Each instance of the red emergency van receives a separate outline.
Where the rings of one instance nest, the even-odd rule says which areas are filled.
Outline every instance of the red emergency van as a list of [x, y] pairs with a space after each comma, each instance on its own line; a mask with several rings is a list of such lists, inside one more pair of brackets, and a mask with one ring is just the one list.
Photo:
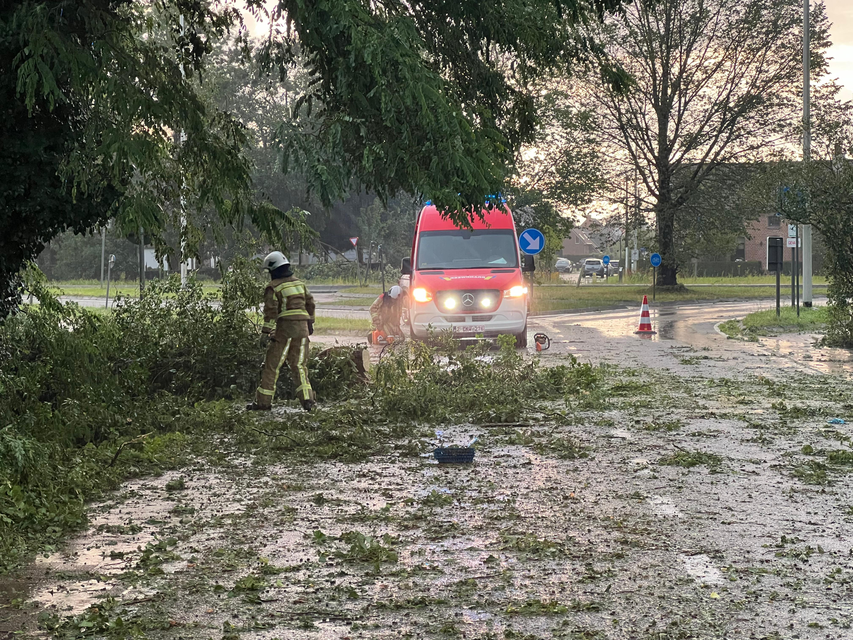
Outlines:
[[515, 335], [517, 346], [527, 347], [528, 289], [522, 273], [523, 269], [516, 230], [511, 211], [506, 207], [482, 210], [483, 218], [472, 221], [472, 229], [461, 229], [442, 216], [435, 206], [427, 205], [420, 212], [415, 229], [411, 257], [403, 259], [402, 272], [409, 277], [408, 318], [413, 338], [425, 339], [431, 331], [451, 330], [460, 339], [492, 338], [502, 334]]

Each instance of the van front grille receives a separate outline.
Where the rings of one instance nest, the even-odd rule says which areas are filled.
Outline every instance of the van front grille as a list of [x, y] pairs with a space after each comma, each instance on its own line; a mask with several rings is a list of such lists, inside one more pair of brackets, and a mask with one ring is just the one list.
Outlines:
[[470, 289], [468, 290], [449, 290], [439, 291], [435, 294], [436, 306], [441, 310], [451, 310], [468, 314], [476, 312], [494, 312], [499, 306], [501, 299], [501, 290], [483, 289]]

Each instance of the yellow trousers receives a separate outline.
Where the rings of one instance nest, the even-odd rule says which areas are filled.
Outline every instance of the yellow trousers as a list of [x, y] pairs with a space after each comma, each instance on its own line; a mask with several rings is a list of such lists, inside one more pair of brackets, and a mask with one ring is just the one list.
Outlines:
[[307, 321], [280, 322], [268, 347], [262, 371], [261, 382], [256, 394], [255, 404], [262, 407], [269, 407], [272, 403], [280, 371], [285, 362], [289, 365], [299, 401], [316, 400], [309, 381], [307, 364], [309, 349]]

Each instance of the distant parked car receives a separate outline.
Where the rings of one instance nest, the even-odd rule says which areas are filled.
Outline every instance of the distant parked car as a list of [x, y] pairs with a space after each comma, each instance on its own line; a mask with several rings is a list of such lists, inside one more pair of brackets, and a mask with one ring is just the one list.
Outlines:
[[581, 276], [584, 277], [595, 277], [593, 276], [605, 277], [606, 269], [601, 259], [588, 258], [583, 261], [583, 264], [581, 270]]
[[618, 275], [620, 270], [620, 260], [611, 260], [607, 267], [607, 275], [610, 276]]
[[571, 273], [573, 270], [573, 266], [570, 260], [563, 258], [558, 258], [555, 264], [555, 270], [561, 273]]

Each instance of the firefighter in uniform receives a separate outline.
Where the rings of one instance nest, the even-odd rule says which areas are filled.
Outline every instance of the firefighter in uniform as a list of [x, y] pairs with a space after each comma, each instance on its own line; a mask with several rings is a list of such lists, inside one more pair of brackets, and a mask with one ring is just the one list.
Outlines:
[[374, 329], [382, 332], [387, 336], [402, 336], [401, 321], [403, 302], [402, 287], [394, 285], [387, 293], [381, 294], [370, 307], [370, 315]]
[[264, 319], [262, 340], [268, 341], [261, 379], [254, 402], [247, 406], [247, 410], [270, 410], [280, 370], [287, 360], [296, 389], [296, 394], [305, 410], [309, 411], [315, 406], [315, 396], [308, 379], [307, 363], [309, 348], [309, 335], [313, 334], [315, 306], [314, 299], [305, 285], [294, 276], [288, 259], [280, 251], [274, 251], [264, 258], [263, 266], [270, 273], [271, 281], [264, 291]]

